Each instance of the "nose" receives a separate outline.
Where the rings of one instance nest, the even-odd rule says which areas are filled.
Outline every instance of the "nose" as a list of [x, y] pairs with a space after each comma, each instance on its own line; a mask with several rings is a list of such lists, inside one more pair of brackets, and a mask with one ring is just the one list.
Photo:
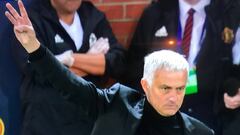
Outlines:
[[173, 90], [169, 93], [169, 95], [170, 93], [169, 98], [170, 101], [175, 103], [177, 100], [177, 92], [174, 90]]

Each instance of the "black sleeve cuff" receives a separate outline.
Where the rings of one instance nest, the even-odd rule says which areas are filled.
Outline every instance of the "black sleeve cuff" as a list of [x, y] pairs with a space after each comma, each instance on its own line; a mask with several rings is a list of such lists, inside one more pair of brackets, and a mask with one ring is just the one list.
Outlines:
[[44, 46], [40, 45], [40, 47], [36, 50], [33, 52], [29, 54], [29, 59], [27, 59], [31, 62], [38, 61], [39, 60], [46, 55], [46, 48]]

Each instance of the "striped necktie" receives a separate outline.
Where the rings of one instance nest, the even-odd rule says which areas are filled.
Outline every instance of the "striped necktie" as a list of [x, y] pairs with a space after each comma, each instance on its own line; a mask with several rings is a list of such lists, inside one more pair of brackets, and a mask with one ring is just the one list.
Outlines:
[[183, 52], [185, 55], [187, 59], [189, 55], [189, 51], [191, 40], [192, 35], [193, 21], [193, 16], [195, 12], [195, 10], [191, 8], [188, 12], [189, 16], [188, 17], [185, 25], [183, 37], [182, 42], [182, 46]]

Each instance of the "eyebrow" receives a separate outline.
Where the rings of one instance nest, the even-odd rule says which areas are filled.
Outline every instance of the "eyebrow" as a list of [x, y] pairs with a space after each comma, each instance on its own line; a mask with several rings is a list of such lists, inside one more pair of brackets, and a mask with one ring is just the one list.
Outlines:
[[[174, 88], [165, 84], [164, 84], [159, 86], [162, 88], [165, 87], [165, 88], [172, 89]], [[183, 88], [187, 86], [185, 85], [181, 86], [175, 88]]]
[[159, 86], [162, 88], [172, 88], [172, 87], [165, 84]]

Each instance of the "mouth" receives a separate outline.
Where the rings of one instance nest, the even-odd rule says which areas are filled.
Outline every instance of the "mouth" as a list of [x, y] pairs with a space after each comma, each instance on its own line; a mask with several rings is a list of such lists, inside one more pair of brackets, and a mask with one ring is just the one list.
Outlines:
[[178, 109], [178, 106], [176, 105], [166, 105], [165, 108], [170, 110], [174, 110]]

